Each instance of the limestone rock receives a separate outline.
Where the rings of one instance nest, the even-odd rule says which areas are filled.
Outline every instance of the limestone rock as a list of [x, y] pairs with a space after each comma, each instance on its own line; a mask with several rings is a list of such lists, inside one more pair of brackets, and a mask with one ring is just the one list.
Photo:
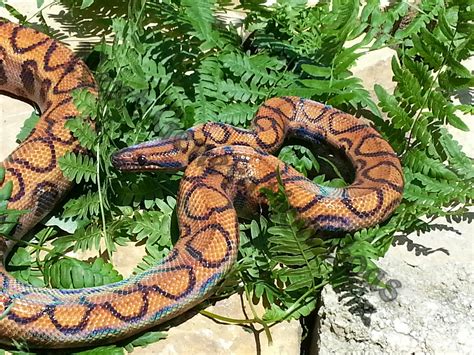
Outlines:
[[[383, 281], [393, 280], [396, 293], [388, 294], [382, 290], [370, 291], [369, 286], [355, 282], [350, 289], [335, 290], [327, 286], [322, 293], [322, 306], [318, 312], [311, 350], [311, 354], [344, 353], [410, 353], [461, 354], [474, 353], [474, 245], [472, 239], [474, 228], [473, 209], [457, 223], [439, 218], [432, 223], [433, 229], [428, 234], [400, 236], [395, 239], [394, 246], [378, 264], [385, 272]], [[390, 60], [393, 53], [388, 49], [370, 52], [371, 61], [362, 56], [360, 63], [354, 70], [354, 74], [362, 79], [366, 88], [372, 88], [376, 82], [389, 90], [394, 87], [391, 78]], [[472, 120], [465, 116], [465, 122], [471, 127], [471, 133], [450, 129], [451, 133], [464, 147], [467, 154], [474, 158], [474, 144], [471, 136], [474, 125]], [[454, 99], [469, 104], [470, 96], [469, 92], [459, 92]], [[469, 68], [474, 68], [474, 57], [464, 63]]]
[[[179, 325], [170, 329], [167, 338], [138, 351], [137, 353], [170, 355], [189, 354], [197, 355], [220, 354], [273, 354], [295, 355], [300, 354], [300, 346], [302, 330], [298, 321], [294, 321], [281, 323], [271, 328], [271, 332], [273, 339], [273, 344], [269, 344], [265, 335], [261, 328], [257, 325], [256, 330], [245, 329], [236, 325], [229, 325], [217, 322], [202, 315], [198, 314]], [[219, 315], [239, 319], [246, 319], [243, 310], [241, 297], [236, 294], [227, 299], [217, 302], [215, 306], [209, 307], [206, 310]], [[251, 312], [246, 305], [246, 314], [251, 317]]]
[[313, 344], [312, 352], [319, 354], [357, 352], [410, 353], [448, 353], [465, 354], [474, 352], [474, 281], [473, 269], [474, 251], [471, 237], [473, 225], [465, 221], [448, 228], [440, 223], [440, 229], [418, 236], [399, 237], [396, 241], [399, 245], [390, 249], [379, 265], [387, 274], [381, 279], [385, 282], [398, 279], [400, 287], [396, 287], [388, 302], [383, 300], [386, 290], [370, 291], [368, 285], [359, 284], [350, 289], [334, 291], [331, 287], [326, 287], [322, 294], [322, 306], [318, 314], [319, 327], [315, 331], [318, 344]]

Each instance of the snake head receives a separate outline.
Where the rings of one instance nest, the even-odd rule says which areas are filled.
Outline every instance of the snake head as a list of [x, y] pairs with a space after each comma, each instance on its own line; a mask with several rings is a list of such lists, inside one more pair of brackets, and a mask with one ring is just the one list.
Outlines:
[[174, 171], [184, 169], [188, 163], [187, 144], [186, 137], [178, 137], [169, 138], [152, 141], [125, 148], [117, 152], [112, 155], [112, 162], [115, 168], [122, 171], [132, 171], [136, 172], [147, 171]]

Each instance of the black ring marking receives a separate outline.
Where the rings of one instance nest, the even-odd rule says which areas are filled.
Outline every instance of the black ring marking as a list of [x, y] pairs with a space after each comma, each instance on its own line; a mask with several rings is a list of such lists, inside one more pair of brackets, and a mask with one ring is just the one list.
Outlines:
[[52, 41], [51, 39], [47, 37], [35, 43], [34, 43], [27, 47], [19, 47], [17, 43], [17, 38], [20, 31], [25, 30], [30, 31], [34, 31], [35, 34], [42, 36], [44, 36], [44, 35], [35, 30], [28, 29], [23, 26], [15, 26], [12, 31], [12, 33], [9, 40], [12, 47], [15, 52], [19, 54], [23, 54], [30, 51], [35, 49], [40, 46], [48, 42], [48, 41]]
[[[207, 225], [199, 230], [195, 232], [195, 236], [193, 238], [186, 242], [185, 247], [186, 251], [196, 260], [203, 266], [207, 268], [218, 268], [224, 263], [229, 260], [229, 258], [232, 252], [233, 248], [229, 232], [221, 225], [217, 223], [212, 223]], [[197, 235], [201, 233], [209, 231], [211, 229], [217, 231], [224, 237], [226, 244], [226, 251], [224, 256], [221, 260], [213, 262], [206, 260], [203, 256], [202, 252], [194, 248], [192, 244]]]

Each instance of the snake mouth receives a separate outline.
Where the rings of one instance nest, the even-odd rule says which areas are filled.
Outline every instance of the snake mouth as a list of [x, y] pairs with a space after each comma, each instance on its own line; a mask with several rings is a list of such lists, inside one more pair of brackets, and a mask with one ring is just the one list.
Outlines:
[[137, 158], [132, 153], [122, 150], [115, 153], [111, 156], [112, 165], [118, 170], [123, 172], [130, 171], [138, 172], [142, 171], [155, 170], [147, 164], [142, 164], [146, 162], [148, 161], [141, 160], [143, 163], [139, 165]]
[[129, 151], [128, 152], [128, 147], [115, 153], [111, 156], [111, 160], [114, 167], [118, 170], [124, 172], [131, 171], [136, 172], [159, 171], [168, 171], [170, 172], [182, 169], [183, 165], [181, 162], [173, 160], [155, 160], [151, 159], [147, 156], [142, 154], [135, 154]]
[[120, 171], [144, 172], [149, 171], [166, 171], [171, 172], [184, 169], [188, 164], [188, 157], [190, 153], [188, 151], [188, 144], [180, 137], [173, 137], [171, 138], [159, 139], [134, 145], [129, 147], [124, 148], [112, 154], [111, 159], [113, 166]]
[[132, 164], [126, 156], [124, 157], [120, 150], [117, 152], [112, 154], [111, 156], [111, 160], [112, 164], [116, 169], [121, 171], [132, 170], [134, 169], [134, 164]]

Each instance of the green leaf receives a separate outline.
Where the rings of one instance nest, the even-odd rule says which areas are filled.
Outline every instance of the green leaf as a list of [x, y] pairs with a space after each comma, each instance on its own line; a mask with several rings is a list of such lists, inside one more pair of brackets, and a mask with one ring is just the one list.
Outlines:
[[36, 125], [39, 120], [40, 117], [34, 112], [32, 112], [29, 118], [28, 118], [24, 121], [23, 126], [20, 131], [17, 135], [16, 138], [17, 142], [23, 142], [30, 134], [33, 129]]
[[100, 346], [93, 349], [86, 350], [82, 351], [74, 352], [71, 354], [84, 355], [121, 355], [125, 354], [125, 350], [114, 345], [106, 345], [104, 346]]
[[60, 259], [52, 264], [45, 274], [45, 279], [52, 287], [59, 288], [64, 288], [68, 289], [73, 288], [79, 288], [99, 286], [123, 280], [122, 276], [115, 270], [111, 264], [105, 262], [100, 258], [97, 259], [91, 264], [77, 260], [68, 258], [63, 259]]
[[145, 346], [154, 343], [167, 337], [167, 333], [163, 332], [155, 331], [151, 332], [147, 332], [135, 339], [131, 342], [131, 345], [136, 346]]
[[70, 119], [65, 123], [65, 127], [71, 130], [73, 134], [79, 141], [82, 147], [89, 149], [95, 147], [96, 143], [97, 135], [90, 123], [85, 121], [81, 118], [73, 118], [75, 119]]
[[90, 181], [95, 182], [97, 177], [97, 173], [95, 163], [93, 159], [86, 155], [71, 153], [73, 152], [69, 152], [59, 159], [59, 164], [63, 173], [69, 180], [74, 181], [78, 184], [82, 182], [82, 181], [86, 182]]
[[463, 122], [461, 118], [454, 114], [451, 114], [446, 116], [447, 118], [447, 122], [454, 127], [461, 130], [466, 132], [470, 131], [469, 127]]
[[88, 191], [87, 194], [80, 196], [76, 199], [70, 199], [64, 206], [63, 218], [85, 219], [94, 216], [98, 216], [100, 208], [100, 204], [99, 193], [97, 192]]
[[211, 0], [183, 0], [181, 3], [185, 10], [186, 18], [194, 29], [194, 33], [200, 40], [204, 41], [200, 48], [202, 51], [206, 51], [211, 48], [217, 45], [220, 41], [218, 32], [213, 29], [214, 19], [213, 9], [215, 5], [215, 1]]
[[[0, 189], [0, 201], [4, 201], [8, 200], [11, 196], [12, 191], [13, 187], [13, 182], [11, 181], [6, 181]], [[4, 168], [0, 169], [4, 172]], [[1, 180], [3, 181], [3, 175], [2, 178]]]
[[27, 17], [21, 14], [16, 8], [12, 6], [7, 3], [3, 2], [3, 5], [10, 15], [17, 19], [20, 23], [24, 23], [27, 19]]
[[412, 123], [412, 118], [399, 106], [397, 101], [395, 97], [391, 95], [380, 85], [374, 85], [374, 90], [381, 104], [379, 104], [384, 112], [387, 112], [388, 116], [392, 118], [392, 123], [395, 128], [399, 128], [408, 133]]
[[94, 2], [94, 0], [82, 0], [81, 9], [82, 10], [91, 6]]
[[327, 78], [331, 77], [332, 73], [332, 68], [328, 67], [324, 67], [306, 64], [303, 64], [301, 67], [305, 72], [313, 76], [318, 77], [322, 77]]
[[255, 107], [242, 103], [236, 103], [230, 104], [225, 106], [218, 114], [216, 122], [228, 123], [234, 125], [243, 125], [248, 123], [253, 117], [255, 113]]

